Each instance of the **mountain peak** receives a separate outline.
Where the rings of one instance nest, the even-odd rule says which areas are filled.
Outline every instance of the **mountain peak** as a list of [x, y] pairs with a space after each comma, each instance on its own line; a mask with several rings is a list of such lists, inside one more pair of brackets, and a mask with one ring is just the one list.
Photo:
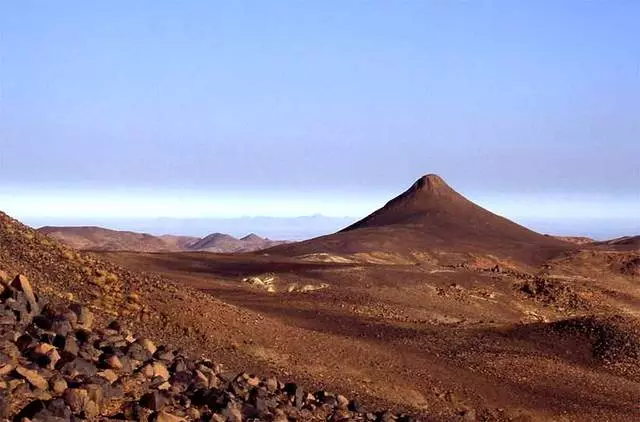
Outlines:
[[435, 174], [426, 174], [418, 179], [415, 183], [418, 186], [422, 187], [427, 186], [431, 186], [433, 187], [441, 185], [447, 185], [444, 181], [439, 175]]
[[240, 240], [247, 241], [259, 241], [266, 240], [261, 237], [255, 234], [255, 233], [251, 233], [241, 238]]
[[431, 194], [441, 194], [445, 193], [450, 194], [455, 192], [439, 175], [435, 174], [426, 174], [418, 179], [405, 194], [417, 193], [420, 192], [420, 193], [427, 192]]

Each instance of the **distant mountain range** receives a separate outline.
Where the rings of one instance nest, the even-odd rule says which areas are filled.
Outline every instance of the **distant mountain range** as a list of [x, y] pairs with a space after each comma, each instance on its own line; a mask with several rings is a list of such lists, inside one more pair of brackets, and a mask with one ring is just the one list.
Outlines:
[[252, 233], [239, 239], [227, 234], [219, 233], [214, 233], [202, 238], [196, 237], [167, 235], [155, 236], [151, 234], [114, 230], [93, 226], [68, 226], [64, 227], [46, 226], [37, 230], [75, 249], [85, 250], [108, 251], [164, 252], [193, 251], [204, 251], [221, 253], [240, 252], [247, 252], [259, 250], [285, 243], [287, 241], [276, 241], [261, 237]]
[[128, 231], [138, 233], [147, 233], [157, 237], [166, 234], [178, 234], [182, 236], [201, 238], [215, 232], [225, 233], [240, 238], [249, 233], [256, 233], [263, 237], [271, 239], [303, 240], [335, 232], [353, 223], [359, 217], [331, 217], [318, 214], [309, 216], [289, 217], [269, 217], [265, 216], [224, 218], [217, 217], [195, 218], [98, 218], [92, 217], [70, 218], [27, 218], [27, 224], [33, 227], [51, 226], [62, 227], [76, 226], [93, 227], [103, 227], [119, 231]]

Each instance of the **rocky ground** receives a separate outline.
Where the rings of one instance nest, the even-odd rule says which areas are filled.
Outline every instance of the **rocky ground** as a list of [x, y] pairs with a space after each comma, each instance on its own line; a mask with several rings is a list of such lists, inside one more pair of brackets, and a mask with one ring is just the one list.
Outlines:
[[[96, 330], [119, 320], [122, 338], [147, 338], [185, 356], [211, 356], [231, 370], [215, 374], [226, 392], [239, 372], [260, 374], [302, 387], [303, 391], [338, 391], [372, 409], [390, 409], [397, 414], [407, 413], [421, 421], [569, 422], [639, 420], [640, 292], [634, 266], [640, 252], [627, 246], [592, 245], [565, 251], [539, 265], [464, 249], [452, 252], [436, 249], [421, 251], [415, 263], [394, 252], [403, 261], [379, 262], [361, 262], [344, 253], [333, 263], [272, 254], [142, 253], [83, 253], [69, 248], [0, 213], [0, 274], [26, 274], [33, 289], [48, 305], [36, 301], [40, 313], [32, 313], [31, 325], [38, 315], [64, 315], [93, 313], [92, 330], [99, 340], [113, 333]], [[43, 398], [15, 369], [18, 365], [37, 372], [47, 381], [51, 370], [20, 349], [3, 376], [7, 382], [22, 378], [23, 390], [3, 389], [13, 416], [34, 400], [30, 412], [65, 394], [52, 395], [50, 383]], [[276, 289], [275, 293], [246, 284], [243, 278], [266, 276], [286, 284], [325, 284], [329, 287], [306, 293]], [[108, 419], [125, 413], [127, 402], [137, 402], [154, 389], [151, 379], [138, 390], [123, 390], [123, 397], [108, 400], [115, 407], [102, 411], [99, 418]], [[119, 377], [113, 385], [121, 385], [143, 365], [142, 361], [129, 372], [111, 369]], [[7, 327], [7, 341], [14, 343], [28, 329]], [[277, 394], [295, 402], [280, 409], [297, 409], [291, 387]], [[172, 408], [171, 401], [164, 411], [180, 418], [186, 407]], [[100, 355], [90, 359], [97, 373], [107, 370], [100, 361]], [[127, 345], [115, 352], [124, 368]], [[11, 325], [24, 314], [6, 313]], [[173, 360], [165, 362], [171, 382]], [[314, 418], [313, 414], [304, 413], [296, 419]], [[73, 389], [85, 384], [66, 382]], [[378, 414], [369, 417], [391, 418]], [[195, 405], [204, 414], [203, 406]]]
[[114, 320], [105, 327], [94, 327], [94, 316], [89, 308], [75, 302], [65, 306], [46, 304], [36, 296], [26, 276], [19, 275], [12, 280], [0, 280], [0, 416], [5, 420], [28, 421], [128, 420], [169, 422], [187, 420], [218, 421], [356, 420], [365, 421], [410, 421], [410, 417], [389, 412], [367, 413], [356, 401], [325, 391], [310, 393], [294, 383], [284, 383], [273, 377], [261, 378], [245, 373], [231, 373], [207, 358], [196, 359], [179, 350], [164, 346], [157, 346], [149, 339], [138, 337]]

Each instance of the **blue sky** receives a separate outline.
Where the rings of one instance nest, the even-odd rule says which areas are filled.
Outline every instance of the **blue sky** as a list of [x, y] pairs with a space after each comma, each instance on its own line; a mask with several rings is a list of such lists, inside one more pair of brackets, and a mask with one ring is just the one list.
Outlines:
[[637, 229], [640, 206], [640, 3], [633, 1], [474, 1], [273, 1], [269, 2], [167, 1], [5, 1], [0, 7], [0, 208], [21, 218], [72, 217], [230, 217], [248, 215], [292, 216], [319, 213], [336, 216], [361, 216], [381, 205], [424, 173], [438, 173], [463, 194], [510, 218], [551, 220], [584, 219], [626, 221], [630, 230]]

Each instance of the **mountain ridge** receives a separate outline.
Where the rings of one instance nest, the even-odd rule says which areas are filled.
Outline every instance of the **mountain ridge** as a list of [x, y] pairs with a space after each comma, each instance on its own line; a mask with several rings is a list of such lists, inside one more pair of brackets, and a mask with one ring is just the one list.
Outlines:
[[221, 233], [213, 233], [202, 238], [190, 236], [164, 235], [158, 236], [130, 231], [113, 230], [97, 226], [42, 226], [38, 231], [76, 249], [84, 250], [107, 251], [167, 252], [194, 251], [205, 251], [222, 253], [237, 252], [251, 252], [283, 243], [282, 241], [275, 241], [260, 237], [254, 234], [249, 235], [242, 239], [238, 239], [230, 235]]

